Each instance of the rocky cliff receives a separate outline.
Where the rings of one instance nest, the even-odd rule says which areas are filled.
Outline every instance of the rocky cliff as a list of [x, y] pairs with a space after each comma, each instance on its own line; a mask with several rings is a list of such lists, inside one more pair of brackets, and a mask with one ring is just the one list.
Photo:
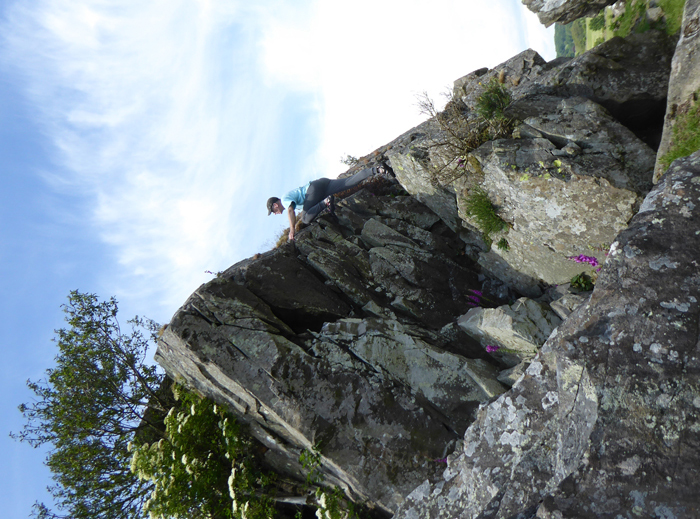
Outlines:
[[[309, 468], [298, 461], [303, 450], [317, 452], [323, 485], [341, 487], [351, 499], [394, 517], [697, 517], [698, 500], [693, 489], [700, 455], [699, 411], [700, 247], [700, 153], [679, 161], [653, 186], [656, 150], [661, 139], [674, 43], [654, 32], [611, 41], [575, 59], [547, 62], [530, 50], [491, 70], [481, 69], [456, 81], [451, 107], [474, 128], [485, 123], [475, 117], [479, 97], [494, 80], [510, 92], [507, 134], [478, 143], [458, 158], [446, 152], [444, 119], [432, 118], [362, 160], [364, 165], [386, 159], [396, 176], [376, 178], [337, 202], [336, 216], [324, 215], [298, 234], [296, 241], [237, 264], [197, 290], [171, 320], [161, 339], [156, 357], [171, 377], [183, 381], [237, 413], [264, 447], [266, 464], [286, 477], [303, 481]], [[475, 190], [485, 194], [505, 226], [488, 238], [468, 202]], [[597, 279], [592, 293], [571, 288], [568, 281], [583, 272]]]

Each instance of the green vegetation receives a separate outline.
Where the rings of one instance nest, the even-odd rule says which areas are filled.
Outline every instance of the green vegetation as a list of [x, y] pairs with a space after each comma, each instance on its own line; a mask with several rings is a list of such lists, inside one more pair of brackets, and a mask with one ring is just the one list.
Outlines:
[[588, 291], [593, 290], [594, 284], [592, 279], [587, 273], [583, 272], [571, 278], [570, 285], [574, 288], [583, 291]]
[[506, 238], [504, 237], [498, 241], [496, 245], [499, 250], [507, 251], [511, 249], [508, 242]]
[[129, 321], [132, 330], [124, 334], [117, 319], [118, 307], [115, 298], [100, 302], [96, 295], [72, 291], [64, 308], [68, 327], [56, 330], [57, 355], [54, 368], [48, 369], [44, 380], [27, 383], [35, 396], [34, 400], [19, 407], [27, 421], [22, 431], [12, 436], [35, 447], [48, 444], [51, 448], [45, 462], [52, 472], [55, 485], [49, 489], [58, 509], [54, 512], [41, 502], [35, 505], [33, 516], [45, 519], [69, 517], [73, 519], [203, 518], [267, 518], [272, 516], [276, 480], [265, 475], [255, 457], [255, 443], [225, 410], [179, 386], [171, 390], [170, 381], [145, 361], [148, 348], [158, 327], [154, 323], [138, 318]]
[[317, 486], [314, 495], [315, 495], [317, 508], [316, 516], [320, 519], [357, 519], [360, 515], [360, 509], [355, 506], [351, 501], [347, 500], [342, 491], [337, 487], [330, 489], [318, 486], [324, 480], [320, 470], [321, 464], [321, 458], [320, 445], [316, 444], [311, 450], [307, 449], [303, 450], [299, 458], [299, 462], [307, 472], [306, 483], [306, 488]]
[[483, 234], [485, 241], [489, 244], [492, 242], [491, 235], [508, 229], [508, 224], [496, 214], [495, 209], [487, 193], [480, 187], [476, 187], [471, 189], [469, 196], [465, 200], [465, 208], [468, 216], [472, 218]]
[[685, 4], [685, 0], [657, 0], [657, 4], [663, 11], [665, 15], [665, 32], [670, 35], [675, 34], [680, 30], [682, 22], [683, 12]]
[[636, 1], [632, 0], [625, 3], [625, 9], [622, 15], [614, 19], [612, 26], [614, 36], [624, 37], [633, 32], [641, 33], [650, 28], [645, 15], [647, 7], [645, 2], [641, 0]]
[[[439, 165], [433, 165], [430, 172], [432, 182], [436, 185], [448, 184], [467, 174], [468, 166], [473, 165], [469, 153], [487, 141], [504, 137], [512, 132], [514, 121], [506, 117], [504, 111], [511, 101], [511, 95], [503, 83], [503, 77], [491, 79], [475, 102], [475, 109], [473, 114], [461, 99], [450, 99], [442, 112], [438, 113], [432, 101], [425, 92], [419, 98], [418, 103], [421, 113], [433, 118], [439, 126], [441, 131], [436, 133], [431, 147], [438, 148], [441, 160]], [[426, 154], [421, 150], [416, 150], [416, 154]]]
[[505, 108], [512, 102], [512, 97], [506, 88], [494, 76], [486, 86], [482, 94], [477, 98], [475, 108], [477, 113], [483, 120], [488, 121], [496, 120], [501, 121], [507, 119], [504, 113]]
[[555, 23], [555, 39], [556, 57], [575, 57], [575, 48], [573, 38], [571, 32], [571, 24], [566, 24], [566, 25]]
[[598, 31], [603, 30], [605, 26], [605, 17], [604, 12], [601, 11], [599, 14], [589, 20], [588, 26], [591, 30]]
[[151, 519], [181, 518], [185, 519], [232, 518], [265, 519], [274, 516], [274, 501], [270, 498], [272, 478], [259, 469], [259, 463], [253, 457], [253, 444], [250, 438], [242, 433], [240, 426], [233, 416], [209, 400], [202, 398], [178, 385], [172, 388], [179, 406], [171, 409], [164, 421], [165, 437], [153, 443], [131, 443], [130, 448], [132, 453], [131, 470], [140, 480], [152, 483], [153, 488], [142, 509]]
[[357, 157], [347, 154], [343, 157], [341, 157], [340, 161], [341, 163], [351, 167], [357, 165], [359, 162], [359, 158], [357, 158]]
[[648, 15], [649, 4], [647, 0], [628, 0], [624, 5], [624, 11], [616, 17], [612, 7], [608, 7], [593, 17], [579, 19], [567, 25], [555, 25], [555, 45], [558, 57], [579, 55], [588, 50], [616, 36], [625, 37], [632, 33], [641, 33], [651, 29], [664, 30], [668, 35], [676, 34], [679, 30], [681, 25], [685, 0], [658, 0], [654, 5], [662, 10], [661, 17], [652, 19]]
[[586, 34], [586, 23], [585, 19], [577, 19], [571, 23], [571, 33], [574, 45], [576, 51], [576, 55], [583, 53], [586, 49], [586, 43], [587, 39]]
[[700, 149], [700, 104], [696, 101], [685, 109], [678, 109], [675, 116], [675, 122], [672, 129], [671, 145], [668, 152], [663, 155], [659, 160], [665, 171], [671, 164], [676, 159], [687, 156]]
[[[95, 295], [72, 291], [63, 308], [68, 327], [56, 331], [56, 342], [59, 352], [55, 360], [55, 367], [46, 371], [46, 379], [27, 383], [36, 399], [19, 407], [27, 421], [22, 431], [14, 437], [33, 446], [48, 445], [52, 447], [46, 459], [56, 485], [48, 488], [59, 509], [74, 519], [129, 519], [143, 516], [142, 506], [153, 485], [138, 479], [130, 470], [130, 453], [127, 447], [137, 434], [156, 441], [163, 433], [159, 418], [166, 414], [169, 405], [158, 391], [164, 377], [144, 362], [150, 339], [141, 330], [154, 331], [153, 324], [137, 318], [129, 322], [132, 326], [131, 333], [123, 334], [117, 320], [117, 302], [113, 299], [101, 303]], [[57, 516], [44, 505], [37, 502], [33, 515], [49, 518]]]
[[306, 482], [307, 486], [311, 486], [319, 484], [322, 480], [322, 476], [320, 472], [321, 460], [320, 447], [319, 445], [315, 445], [312, 450], [304, 449], [300, 455], [299, 461], [302, 466], [307, 472]]

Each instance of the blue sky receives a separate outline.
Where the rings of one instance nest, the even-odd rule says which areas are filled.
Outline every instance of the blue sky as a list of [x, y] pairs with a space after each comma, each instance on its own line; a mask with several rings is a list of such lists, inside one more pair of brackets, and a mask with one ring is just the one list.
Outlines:
[[138, 313], [165, 324], [192, 291], [211, 277], [205, 270], [218, 271], [271, 246], [285, 226], [284, 218], [267, 217], [264, 201], [319, 176], [333, 177], [342, 172], [341, 155], [365, 155], [424, 120], [416, 107], [416, 95], [425, 90], [437, 101], [454, 80], [482, 66], [491, 67], [530, 47], [549, 59], [554, 57], [553, 33], [515, 0], [356, 0], [338, 5], [333, 1], [101, 0], [0, 0], [0, 264], [2, 268], [0, 340], [6, 357], [0, 368], [2, 412], [0, 506], [8, 519], [27, 517], [34, 500], [47, 501], [48, 473], [42, 464], [45, 453], [10, 440], [7, 434], [23, 426], [17, 405], [30, 399], [24, 381], [40, 378], [54, 357], [53, 330], [63, 325], [60, 307], [71, 288], [119, 299], [122, 322]]

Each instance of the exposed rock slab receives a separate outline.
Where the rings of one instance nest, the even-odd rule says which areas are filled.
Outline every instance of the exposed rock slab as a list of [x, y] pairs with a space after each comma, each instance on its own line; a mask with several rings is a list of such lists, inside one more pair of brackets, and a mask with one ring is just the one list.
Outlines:
[[[558, 59], [548, 63], [532, 50], [527, 50], [491, 70], [483, 68], [455, 81], [454, 98], [465, 105], [465, 119], [473, 118], [476, 101], [493, 78], [503, 82], [515, 100], [506, 113], [522, 122], [513, 133], [513, 139], [487, 142], [467, 162], [468, 166], [456, 182], [440, 185], [433, 172], [449, 160], [441, 146], [444, 130], [433, 118], [400, 137], [387, 152], [396, 175], [406, 190], [432, 208], [455, 232], [461, 223], [465, 228], [460, 234], [468, 254], [493, 276], [505, 281], [529, 297], [538, 297], [546, 285], [565, 283], [585, 269], [566, 258], [583, 254], [596, 257], [600, 264], [614, 236], [623, 229], [652, 185], [655, 152], [649, 145], [656, 145], [660, 136], [674, 40], [658, 32], [613, 39], [574, 59]], [[488, 249], [476, 224], [465, 212], [465, 189], [476, 183], [483, 184], [502, 218], [512, 226], [506, 234], [492, 236], [494, 243], [505, 237], [509, 247]]]
[[502, 351], [496, 354], [507, 364], [514, 365], [525, 359], [532, 359], [557, 326], [561, 323], [561, 319], [550, 309], [548, 305], [525, 298], [521, 298], [514, 303], [496, 308], [474, 308], [458, 319], [458, 324], [470, 335], [485, 345], [491, 345], [507, 350], [507, 355]]
[[594, 16], [605, 7], [614, 3], [617, 0], [522, 0], [522, 3], [538, 15], [539, 20], [547, 27], [555, 23], [567, 24], [581, 17]]
[[674, 163], [669, 172], [646, 198], [637, 216], [616, 240], [589, 302], [574, 312], [548, 341], [513, 389], [479, 411], [478, 419], [466, 432], [463, 446], [449, 457], [442, 480], [417, 487], [394, 517], [399, 518], [495, 517], [582, 518], [653, 517], [696, 518], [700, 507], [695, 486], [700, 470], [700, 372], [700, 265], [697, 255], [700, 243], [700, 152]]

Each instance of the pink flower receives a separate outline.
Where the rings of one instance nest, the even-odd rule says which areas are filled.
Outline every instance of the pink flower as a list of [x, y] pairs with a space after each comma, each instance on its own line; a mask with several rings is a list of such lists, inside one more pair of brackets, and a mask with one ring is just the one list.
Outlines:
[[581, 254], [582, 255], [575, 256], [571, 256], [566, 259], [568, 259], [572, 260], [578, 263], [587, 263], [594, 267], [600, 265], [595, 257], [591, 257]]
[[499, 348], [500, 350], [500, 346], [494, 345], [487, 345], [486, 347], [486, 351], [490, 353], [496, 352]]

